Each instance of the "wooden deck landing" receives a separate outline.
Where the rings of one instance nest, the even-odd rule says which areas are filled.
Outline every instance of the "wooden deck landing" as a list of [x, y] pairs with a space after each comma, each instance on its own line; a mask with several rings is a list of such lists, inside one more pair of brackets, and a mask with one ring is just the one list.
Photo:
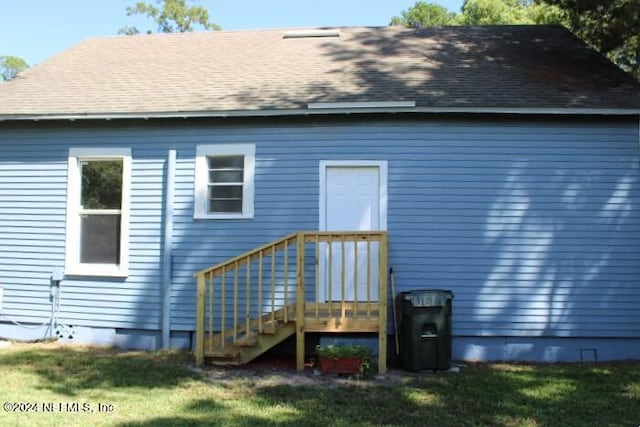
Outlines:
[[341, 303], [305, 303], [304, 332], [311, 332], [338, 333], [379, 332], [379, 303], [359, 303], [355, 304], [350, 302], [343, 307]]

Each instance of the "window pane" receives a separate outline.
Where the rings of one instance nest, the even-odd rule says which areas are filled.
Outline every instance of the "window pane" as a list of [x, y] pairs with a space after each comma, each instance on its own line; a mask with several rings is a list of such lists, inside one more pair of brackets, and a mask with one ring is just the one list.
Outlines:
[[81, 235], [80, 258], [80, 263], [95, 263], [116, 264], [120, 264], [120, 215], [81, 215]]
[[208, 213], [237, 213], [242, 214], [243, 200], [244, 160], [244, 155], [234, 155], [232, 156], [212, 156], [207, 158], [209, 169], [208, 176], [209, 182], [208, 199]]
[[209, 212], [214, 213], [242, 213], [242, 200], [230, 199], [210, 199], [209, 202]]
[[209, 183], [243, 183], [243, 171], [209, 171]]
[[103, 160], [95, 161], [82, 161], [81, 166], [82, 175], [81, 190], [81, 204], [84, 209], [120, 209], [122, 197], [122, 184], [123, 164], [122, 160]]
[[209, 169], [244, 169], [244, 155], [237, 155], [235, 156], [217, 156], [207, 157], [208, 161]]
[[214, 199], [242, 199], [243, 194], [243, 190], [242, 186], [238, 185], [226, 185], [224, 186], [210, 186], [209, 198]]

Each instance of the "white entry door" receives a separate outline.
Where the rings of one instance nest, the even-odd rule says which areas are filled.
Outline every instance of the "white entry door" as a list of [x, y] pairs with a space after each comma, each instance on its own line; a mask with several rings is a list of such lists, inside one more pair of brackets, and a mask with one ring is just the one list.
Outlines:
[[[386, 163], [382, 162], [327, 162], [321, 165], [321, 178], [325, 183], [321, 185], [320, 210], [320, 231], [365, 231], [386, 229]], [[323, 244], [321, 251], [321, 276], [320, 299], [338, 301], [343, 300], [342, 289], [342, 280], [344, 275], [344, 301], [378, 301], [378, 291], [379, 259], [379, 242], [371, 242], [368, 247], [367, 242], [346, 242], [343, 246], [340, 242], [331, 244], [331, 252], [328, 244]], [[369, 286], [367, 286], [367, 275], [369, 275]]]

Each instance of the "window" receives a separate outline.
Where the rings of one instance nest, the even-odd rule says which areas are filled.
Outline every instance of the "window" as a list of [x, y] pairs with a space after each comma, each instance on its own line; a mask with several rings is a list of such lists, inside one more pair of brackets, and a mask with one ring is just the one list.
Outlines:
[[223, 219], [252, 218], [254, 211], [254, 182], [255, 144], [237, 144], [235, 145], [199, 145], [196, 150], [195, 181], [195, 198], [194, 217], [200, 219]]
[[129, 149], [118, 149], [76, 148], [70, 150], [68, 170], [66, 273], [73, 275], [126, 276], [128, 272], [128, 237], [131, 154]]

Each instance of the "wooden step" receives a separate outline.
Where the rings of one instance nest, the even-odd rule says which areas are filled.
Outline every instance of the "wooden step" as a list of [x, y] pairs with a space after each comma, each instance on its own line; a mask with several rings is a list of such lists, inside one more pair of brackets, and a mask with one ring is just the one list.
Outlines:
[[257, 345], [258, 343], [258, 334], [254, 332], [250, 332], [252, 333], [247, 334], [242, 337], [238, 338], [235, 343], [235, 346], [242, 347], [253, 347]]
[[244, 364], [239, 360], [234, 360], [214, 359], [207, 359], [207, 362], [212, 365], [219, 366], [238, 366]]
[[265, 352], [295, 333], [295, 322], [288, 322], [290, 323], [283, 324], [279, 326], [277, 332], [273, 334], [258, 334], [258, 343], [252, 347], [245, 347], [241, 348], [240, 356], [239, 357], [242, 364], [247, 363]]
[[[290, 311], [291, 306], [287, 306], [262, 316], [261, 322], [257, 319], [252, 319], [248, 324], [239, 325], [235, 332], [227, 330], [223, 333], [218, 333], [210, 337], [204, 351], [206, 363], [214, 365], [242, 365], [252, 360], [295, 333], [295, 317], [289, 313], [288, 322], [284, 321], [284, 310]], [[234, 334], [238, 336], [233, 343]], [[262, 331], [258, 332], [261, 323]], [[220, 347], [224, 342], [224, 348]], [[247, 327], [250, 328], [247, 333]]]
[[[284, 311], [287, 310], [292, 311], [294, 306], [292, 305], [288, 305], [290, 306], [281, 308], [272, 313], [263, 314], [262, 320], [263, 328], [263, 333], [269, 335], [273, 335], [277, 334], [281, 326], [284, 322]], [[225, 340], [226, 345], [233, 345], [232, 342], [234, 333], [232, 328], [228, 328], [224, 334], [216, 333], [211, 340], [209, 341], [215, 345], [220, 345], [221, 341]], [[259, 322], [257, 318], [250, 321], [250, 330], [254, 332], [258, 330], [259, 326]], [[239, 335], [246, 333], [246, 326], [244, 322], [239, 324], [236, 330], [236, 334]], [[295, 317], [290, 313], [288, 318], [289, 322], [295, 322]]]
[[226, 344], [224, 348], [216, 347], [205, 350], [205, 359], [208, 364], [223, 366], [224, 365], [239, 365], [242, 363], [241, 358], [241, 348], [230, 344]]
[[278, 331], [279, 325], [279, 321], [277, 320], [269, 320], [271, 321], [264, 322], [263, 325], [263, 329], [262, 334], [272, 335], [276, 334]]
[[232, 347], [228, 347], [223, 349], [222, 348], [218, 348], [205, 351], [205, 357], [212, 358], [219, 358], [232, 359], [240, 357], [240, 349]]

